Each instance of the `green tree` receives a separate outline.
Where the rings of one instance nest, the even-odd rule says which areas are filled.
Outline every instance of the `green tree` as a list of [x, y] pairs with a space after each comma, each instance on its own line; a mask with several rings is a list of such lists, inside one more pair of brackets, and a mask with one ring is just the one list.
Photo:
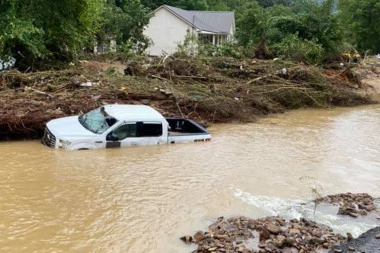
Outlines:
[[86, 45], [93, 44], [98, 27], [103, 4], [103, 0], [36, 0], [32, 1], [14, 0], [1, 0], [0, 5], [1, 14], [0, 17], [1, 29], [0, 34], [1, 38], [0, 47], [2, 55], [12, 53], [24, 63], [31, 66], [38, 59], [71, 60], [74, 55]]
[[339, 0], [338, 4], [340, 19], [342, 24], [345, 28], [345, 33], [347, 40], [357, 47], [360, 51], [370, 50], [374, 53], [380, 53], [380, 0], [364, 0], [360, 1], [350, 0]]
[[[286, 6], [279, 4], [264, 8], [255, 1], [247, 3], [237, 10], [237, 36], [239, 43], [248, 48], [254, 45], [261, 43], [266, 42], [269, 49], [276, 55], [280, 54], [290, 57], [297, 55], [296, 59], [300, 59], [302, 55], [306, 55], [310, 62], [314, 62], [319, 61], [324, 58], [336, 54], [338, 48], [342, 42], [342, 34], [337, 17], [333, 12], [334, 0], [327, 0], [321, 3], [316, 1], [304, 0], [298, 0], [292, 2], [290, 6]], [[294, 53], [298, 48], [291, 45], [299, 45], [299, 49], [303, 52]]]
[[237, 18], [236, 31], [236, 35], [240, 44], [244, 46], [248, 46], [253, 44], [257, 44], [262, 38], [266, 37], [267, 32], [269, 28], [267, 22], [269, 19], [267, 11], [262, 7], [255, 1], [247, 3], [242, 6], [237, 11], [236, 20]]
[[293, 2], [290, 0], [257, 0], [258, 4], [261, 6], [266, 8], [267, 7], [275, 6], [276, 5], [281, 5], [288, 6]]
[[[33, 57], [39, 57], [43, 56], [46, 50], [43, 44], [43, 38], [44, 32], [40, 29], [34, 26], [30, 19], [22, 18], [18, 17], [19, 12], [18, 5], [18, 1], [14, 0], [9, 1], [5, 0], [0, 0], [0, 27], [3, 27], [0, 30], [0, 57], [3, 56], [9, 55], [13, 53], [18, 53], [18, 56], [29, 53]], [[24, 50], [19, 50], [15, 51], [16, 48]]]

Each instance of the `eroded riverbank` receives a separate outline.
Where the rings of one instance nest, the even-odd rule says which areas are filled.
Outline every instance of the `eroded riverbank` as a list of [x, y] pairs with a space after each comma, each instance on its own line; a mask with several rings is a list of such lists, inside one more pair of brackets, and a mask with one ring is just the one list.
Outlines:
[[238, 60], [230, 58], [180, 59], [171, 57], [167, 59], [147, 59], [127, 64], [120, 64], [91, 61], [78, 62], [74, 67], [64, 70], [24, 73], [15, 70], [0, 73], [0, 140], [41, 138], [45, 123], [52, 119], [66, 116], [77, 115], [106, 104], [118, 103], [123, 104], [148, 104], [160, 111], [164, 116], [189, 118], [202, 123], [251, 122], [266, 115], [284, 112], [291, 109], [304, 108], [330, 108], [334, 106], [349, 106], [374, 103], [368, 92], [371, 88], [360, 81], [362, 76], [355, 74], [351, 65], [340, 67], [339, 63], [334, 63], [335, 68], [329, 69], [278, 60], [259, 61], [247, 59]]

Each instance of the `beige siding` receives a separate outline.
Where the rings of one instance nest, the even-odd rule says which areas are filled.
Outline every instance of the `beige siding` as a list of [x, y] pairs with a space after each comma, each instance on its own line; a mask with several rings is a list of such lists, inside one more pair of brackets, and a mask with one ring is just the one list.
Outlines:
[[170, 54], [176, 52], [178, 47], [178, 43], [182, 43], [186, 36], [187, 30], [192, 28], [189, 25], [171, 13], [164, 8], [161, 8], [156, 11], [154, 16], [150, 20], [148, 25], [144, 31], [144, 34], [150, 38], [153, 42], [153, 45], [146, 50], [149, 55], [155, 55], [157, 56], [162, 54], [162, 50]]

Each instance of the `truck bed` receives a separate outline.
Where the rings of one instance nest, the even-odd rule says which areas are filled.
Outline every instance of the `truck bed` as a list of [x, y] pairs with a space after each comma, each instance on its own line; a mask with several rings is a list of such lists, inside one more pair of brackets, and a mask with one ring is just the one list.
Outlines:
[[211, 136], [206, 129], [202, 126], [189, 119], [173, 118], [169, 118], [171, 119], [166, 119], [169, 124], [168, 141], [169, 143], [188, 142], [194, 142], [209, 141], [211, 140]]

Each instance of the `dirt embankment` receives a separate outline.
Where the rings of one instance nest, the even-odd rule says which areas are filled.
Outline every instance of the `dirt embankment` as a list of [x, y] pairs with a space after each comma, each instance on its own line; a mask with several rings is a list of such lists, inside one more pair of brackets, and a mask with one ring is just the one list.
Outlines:
[[276, 60], [278, 61], [239, 60], [228, 58], [217, 58], [183, 59], [168, 57], [165, 58], [144, 59], [126, 64], [98, 62], [94, 61], [82, 62], [69, 69], [53, 71], [23, 73], [16, 70], [0, 73], [0, 140], [34, 138], [41, 137], [44, 125], [48, 121], [55, 118], [83, 113], [102, 105], [111, 103], [136, 104], [149, 104], [161, 112], [165, 116], [176, 116], [190, 118], [204, 123], [241, 121], [246, 122], [267, 114], [283, 112], [288, 109], [307, 107], [347, 106], [371, 103], [371, 99], [364, 93], [360, 94], [356, 91], [366, 88], [352, 69], [345, 67], [327, 70], [320, 68]]

